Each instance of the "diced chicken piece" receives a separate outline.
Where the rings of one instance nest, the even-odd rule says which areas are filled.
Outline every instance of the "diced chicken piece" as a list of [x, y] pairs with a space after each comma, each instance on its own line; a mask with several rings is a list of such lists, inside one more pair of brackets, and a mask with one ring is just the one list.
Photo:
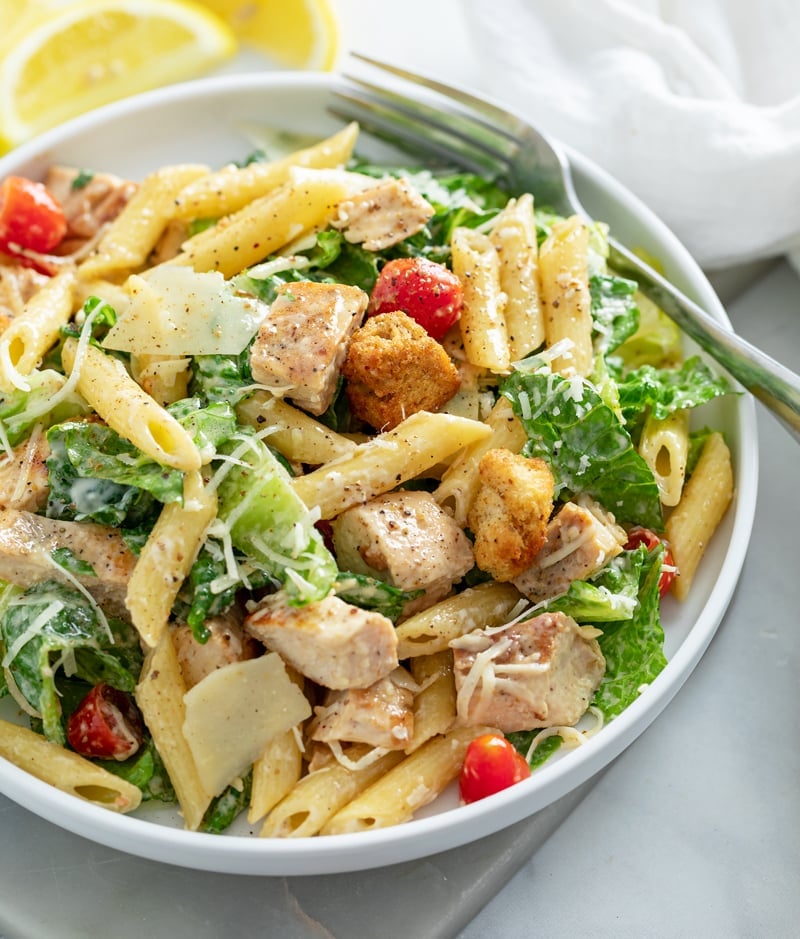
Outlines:
[[85, 174], [76, 168], [55, 165], [50, 168], [45, 179], [45, 186], [60, 203], [67, 221], [67, 232], [57, 251], [62, 255], [71, 254], [95, 237], [102, 228], [116, 217], [138, 188], [136, 182], [128, 181], [109, 173], [99, 173]]
[[82, 522], [60, 521], [12, 509], [0, 510], [0, 579], [25, 587], [50, 579], [67, 580], [51, 557], [54, 550], [61, 548], [69, 549], [77, 559], [91, 565], [95, 575], [75, 575], [80, 583], [90, 591], [98, 603], [114, 615], [129, 618], [124, 603], [128, 583], [136, 561], [135, 555], [128, 548], [118, 530], [106, 526]]
[[580, 626], [570, 617], [560, 612], [547, 613], [509, 625], [504, 629], [475, 631], [452, 641], [459, 722], [468, 725], [489, 724], [507, 732], [554, 726], [573, 726], [586, 710], [605, 672], [605, 661], [596, 639], [597, 631], [592, 627]]
[[353, 336], [341, 372], [347, 380], [346, 391], [353, 414], [379, 430], [393, 429], [404, 419], [420, 411], [437, 411], [459, 390], [461, 378], [458, 370], [441, 345], [428, 334], [425, 329], [401, 310], [372, 316]]
[[332, 222], [333, 226], [342, 230], [348, 242], [362, 244], [368, 251], [380, 251], [400, 242], [421, 230], [434, 214], [434, 208], [405, 180], [391, 178], [338, 204], [338, 218]]
[[227, 665], [255, 657], [260, 648], [253, 638], [245, 633], [236, 618], [230, 614], [208, 618], [205, 623], [211, 634], [205, 643], [200, 643], [195, 639], [190, 626], [182, 624], [172, 629], [172, 637], [181, 670], [187, 689], [192, 688], [212, 672]]
[[464, 532], [436, 502], [431, 494], [418, 490], [385, 494], [346, 511], [332, 522], [335, 551], [340, 569], [371, 575], [407, 591], [422, 589], [426, 595], [405, 605], [404, 615], [428, 606], [447, 595], [455, 582], [459, 581], [474, 564], [472, 548]]
[[340, 368], [345, 358], [351, 333], [360, 325], [368, 303], [368, 295], [358, 288], [346, 285], [300, 282], [283, 285], [263, 321], [252, 347], [250, 357], [251, 369], [255, 381], [270, 388], [276, 396], [287, 395], [299, 407], [315, 415], [323, 414], [333, 399]]
[[526, 597], [535, 602], [563, 594], [573, 580], [584, 580], [601, 570], [608, 562], [620, 553], [627, 539], [624, 529], [616, 523], [615, 519], [593, 500], [582, 496], [578, 501], [566, 503], [548, 524], [545, 544], [537, 554], [532, 565], [512, 581]]
[[269, 649], [276, 652], [297, 671], [318, 684], [331, 689], [366, 688], [398, 666], [396, 634], [392, 622], [382, 614], [364, 610], [347, 603], [332, 595], [322, 600], [299, 607], [289, 607], [278, 593], [266, 597], [262, 605], [245, 619], [245, 629]]
[[476, 562], [481, 569], [490, 573], [495, 580], [503, 582], [511, 581], [527, 569], [546, 540], [548, 521], [553, 508], [554, 480], [548, 465], [540, 458], [526, 458], [505, 448], [496, 448], [486, 452], [479, 462], [479, 488], [468, 516], [468, 524], [474, 535], [474, 549]]
[[44, 434], [35, 434], [27, 441], [17, 446], [10, 457], [0, 463], [0, 509], [14, 509], [32, 512], [37, 512], [45, 507], [49, 492], [49, 479], [46, 461], [50, 453], [50, 449]]
[[20, 314], [25, 304], [49, 279], [47, 275], [38, 272], [29, 267], [11, 263], [0, 264], [0, 334], [5, 329], [9, 321]]
[[311, 740], [323, 742], [339, 741], [363, 743], [386, 749], [404, 749], [409, 745], [413, 732], [413, 678], [401, 667], [367, 688], [329, 692], [321, 706], [315, 708], [315, 718], [309, 729]]

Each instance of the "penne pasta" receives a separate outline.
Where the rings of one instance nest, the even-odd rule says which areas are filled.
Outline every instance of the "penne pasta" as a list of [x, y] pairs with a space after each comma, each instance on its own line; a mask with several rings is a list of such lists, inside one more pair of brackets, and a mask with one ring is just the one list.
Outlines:
[[209, 168], [202, 165], [186, 164], [161, 168], [144, 179], [128, 202], [103, 235], [95, 250], [77, 269], [83, 279], [115, 277], [135, 271], [143, 265], [159, 240], [171, 217], [176, 196], [191, 182], [209, 173]]
[[164, 630], [154, 648], [148, 652], [136, 690], [136, 700], [175, 789], [186, 827], [195, 831], [201, 823], [213, 796], [203, 787], [188, 744], [182, 730], [185, 719], [184, 697], [186, 689], [169, 630]]
[[[120, 360], [89, 344], [83, 352], [78, 381], [78, 390], [107, 424], [158, 462], [186, 472], [199, 469], [201, 464], [200, 454], [187, 431], [131, 378]], [[76, 362], [77, 341], [69, 338], [64, 344], [62, 358], [65, 367], [70, 374]]]
[[453, 272], [461, 279], [463, 290], [463, 305], [459, 323], [466, 358], [471, 363], [502, 374], [509, 370], [511, 359], [508, 333], [504, 316], [506, 298], [500, 286], [500, 263], [496, 249], [488, 237], [474, 230], [460, 227], [454, 230], [451, 243]]
[[269, 428], [268, 442], [290, 461], [312, 464], [325, 463], [352, 453], [356, 446], [354, 441], [335, 432], [306, 413], [265, 391], [256, 391], [237, 406], [237, 414], [240, 420], [258, 430]]
[[680, 500], [666, 522], [666, 534], [678, 572], [672, 588], [674, 595], [682, 601], [687, 597], [698, 566], [713, 534], [727, 510], [733, 495], [733, 477], [729, 450], [721, 434], [715, 431], [708, 438], [695, 468], [685, 487]]
[[410, 753], [417, 749], [428, 740], [452, 729], [456, 719], [456, 693], [453, 672], [453, 653], [449, 650], [411, 659], [410, 668], [413, 677], [422, 690], [416, 695], [414, 703], [414, 728], [411, 742], [406, 751]]
[[332, 518], [350, 507], [393, 489], [402, 482], [416, 477], [463, 448], [490, 435], [492, 431], [486, 425], [469, 419], [420, 411], [403, 421], [392, 430], [379, 435], [356, 447], [352, 452], [327, 463], [310, 473], [292, 480], [293, 488], [306, 505], [319, 507], [322, 519]]
[[662, 504], [666, 506], [675, 506], [679, 501], [683, 487], [689, 448], [689, 416], [687, 410], [679, 410], [663, 420], [657, 420], [649, 416], [644, 425], [639, 443], [639, 453], [651, 468], [658, 487]]
[[293, 171], [289, 181], [271, 193], [249, 203], [237, 212], [225, 217], [215, 225], [189, 239], [183, 246], [182, 252], [168, 263], [189, 265], [199, 272], [219, 271], [226, 277], [231, 277], [280, 249], [295, 239], [331, 219], [339, 202], [353, 191], [353, 175], [343, 171], [306, 169]]
[[217, 504], [216, 494], [204, 488], [201, 473], [194, 471], [187, 474], [184, 481], [183, 504], [171, 503], [164, 506], [139, 556], [129, 582], [125, 601], [133, 622], [143, 641], [149, 647], [156, 646], [166, 629], [171, 610], [181, 586], [188, 575], [203, 543], [207, 529], [216, 516]]
[[260, 820], [292, 790], [300, 778], [302, 771], [302, 754], [298, 741], [298, 734], [293, 730], [289, 730], [275, 736], [267, 745], [264, 751], [254, 764], [251, 795], [248, 813], [248, 822], [253, 825]]
[[593, 359], [591, 301], [588, 283], [588, 228], [577, 216], [554, 224], [552, 233], [541, 246], [539, 260], [541, 283], [541, 296], [547, 346], [550, 347], [563, 340], [572, 342], [569, 351], [556, 357], [552, 363], [553, 371], [565, 374], [588, 375], [592, 368]]
[[439, 795], [459, 773], [468, 744], [473, 738], [489, 731], [489, 728], [476, 726], [459, 728], [429, 740], [336, 813], [321, 829], [322, 835], [357, 832], [399, 824], [409, 820], [414, 813]]
[[500, 625], [506, 622], [522, 596], [512, 584], [486, 583], [463, 591], [413, 615], [397, 626], [398, 654], [400, 659], [434, 654], [448, 649], [450, 641], [476, 628]]
[[14, 318], [0, 336], [0, 391], [10, 393], [15, 389], [28, 390], [30, 386], [26, 379], [58, 339], [60, 330], [72, 317], [76, 277], [72, 270], [65, 270], [53, 277], [27, 302], [18, 316]]
[[141, 792], [138, 787], [98, 766], [74, 752], [49, 742], [35, 731], [0, 719], [0, 756], [39, 779], [54, 786], [64, 792], [101, 807], [120, 813], [133, 812], [141, 803]]
[[517, 199], [512, 199], [495, 219], [490, 234], [490, 239], [497, 252], [499, 260], [499, 285], [506, 298], [504, 313], [511, 361], [516, 361], [539, 348], [545, 341], [544, 322], [540, 300], [538, 249], [534, 212], [533, 195], [523, 194]]
[[195, 219], [216, 218], [236, 212], [287, 182], [293, 167], [320, 169], [344, 166], [351, 156], [358, 134], [358, 124], [351, 123], [334, 135], [307, 148], [296, 151], [278, 160], [267, 162], [256, 161], [242, 167], [231, 165], [187, 183], [174, 199], [172, 214], [174, 218], [190, 220]]
[[372, 754], [367, 746], [358, 746], [349, 751], [350, 758], [358, 765], [358, 760], [364, 761], [361, 768], [349, 768], [337, 762], [332, 763], [302, 778], [286, 797], [269, 813], [260, 833], [262, 837], [308, 837], [319, 833], [330, 819], [361, 792], [403, 759], [403, 751], [392, 751], [371, 759]]

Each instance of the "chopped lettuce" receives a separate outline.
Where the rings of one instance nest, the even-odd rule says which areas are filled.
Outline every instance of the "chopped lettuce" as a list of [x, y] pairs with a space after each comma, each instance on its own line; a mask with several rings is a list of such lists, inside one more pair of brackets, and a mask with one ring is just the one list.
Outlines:
[[89, 407], [76, 392], [67, 395], [53, 406], [52, 402], [55, 396], [63, 390], [66, 380], [59, 372], [49, 369], [35, 371], [26, 378], [31, 389], [27, 391], [16, 389], [8, 393], [0, 392], [0, 444], [14, 447], [29, 436], [35, 424], [39, 423], [44, 427], [88, 413]]
[[659, 369], [647, 364], [630, 371], [618, 382], [619, 398], [624, 418], [627, 423], [634, 423], [647, 410], [655, 419], [664, 419], [676, 410], [691, 409], [707, 402], [718, 396], [730, 393], [730, 385], [724, 377], [714, 375], [709, 367], [697, 356], [693, 356], [677, 368]]
[[500, 391], [509, 401], [529, 436], [523, 454], [543, 458], [553, 471], [557, 495], [585, 493], [593, 497], [621, 521], [640, 524], [658, 531], [664, 530], [658, 488], [651, 470], [635, 450], [629, 434], [615, 413], [589, 384], [579, 379], [567, 379], [552, 373], [534, 358], [526, 360], [500, 384]]
[[151, 737], [147, 737], [144, 744], [134, 755], [123, 761], [107, 760], [95, 760], [98, 765], [140, 789], [143, 801], [159, 801], [171, 803], [176, 801], [176, 795], [167, 771]]
[[208, 405], [220, 402], [227, 403], [233, 406], [249, 393], [254, 382], [250, 368], [248, 348], [238, 355], [214, 355], [194, 356], [192, 360], [192, 378], [189, 389], [191, 395], [198, 397]]
[[56, 678], [58, 671], [92, 685], [102, 680], [123, 691], [130, 692], [134, 690], [141, 665], [141, 654], [131, 626], [121, 621], [101, 619], [96, 606], [80, 592], [58, 581], [47, 581], [26, 589], [5, 584], [1, 604], [0, 631], [4, 647], [3, 666], [28, 704], [41, 715], [43, 734], [53, 742], [63, 744], [66, 738], [61, 703], [63, 692], [57, 685]]
[[592, 702], [604, 715], [606, 721], [618, 716], [639, 696], [644, 686], [653, 681], [666, 665], [666, 658], [663, 651], [664, 634], [660, 619], [660, 599], [659, 586], [664, 552], [663, 545], [648, 552], [644, 547], [637, 550], [644, 553], [642, 559], [638, 602], [631, 617], [601, 624], [603, 632], [598, 641], [606, 661], [606, 672]]
[[219, 834], [229, 827], [240, 813], [249, 806], [252, 787], [252, 771], [249, 771], [237, 785], [232, 784], [220, 795], [214, 799], [207, 810], [200, 827], [201, 831], [214, 834]]
[[421, 595], [423, 590], [406, 591], [370, 576], [351, 572], [341, 572], [334, 586], [335, 593], [343, 600], [355, 606], [379, 612], [394, 622], [398, 619], [407, 602]]
[[229, 468], [218, 488], [219, 505], [218, 518], [229, 533], [232, 544], [254, 564], [279, 580], [292, 604], [299, 605], [324, 598], [331, 590], [338, 574], [335, 560], [326, 547], [321, 534], [314, 526], [311, 514], [291, 486], [289, 473], [263, 442], [254, 435], [242, 432], [239, 438], [228, 442], [224, 447], [231, 461]]
[[639, 285], [633, 281], [605, 274], [594, 274], [589, 281], [594, 343], [595, 351], [605, 355], [613, 351], [637, 331], [639, 323], [639, 309], [634, 298]]

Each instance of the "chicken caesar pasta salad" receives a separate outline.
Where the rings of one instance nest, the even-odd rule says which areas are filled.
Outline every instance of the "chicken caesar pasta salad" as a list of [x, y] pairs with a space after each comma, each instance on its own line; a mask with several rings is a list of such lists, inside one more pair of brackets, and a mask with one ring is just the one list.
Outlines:
[[604, 225], [555, 215], [528, 193], [511, 195], [495, 183], [461, 171], [373, 165], [357, 156], [355, 123], [327, 139], [275, 159], [260, 153], [219, 169], [191, 163], [161, 167], [139, 182], [93, 168], [52, 165], [43, 182], [9, 176], [0, 188], [0, 697], [8, 698], [0, 726], [0, 756], [67, 792], [119, 812], [137, 811], [146, 802], [176, 803], [187, 829], [221, 833], [243, 812], [250, 830], [271, 838], [352, 832], [404, 822], [458, 779], [461, 801], [473, 802], [522, 780], [560, 749], [580, 745], [637, 699], [666, 665], [659, 605], [686, 597], [701, 555], [732, 498], [731, 461], [722, 434], [688, 418], [692, 410], [731, 389], [697, 357], [684, 358], [678, 329], [632, 283], [607, 268]]

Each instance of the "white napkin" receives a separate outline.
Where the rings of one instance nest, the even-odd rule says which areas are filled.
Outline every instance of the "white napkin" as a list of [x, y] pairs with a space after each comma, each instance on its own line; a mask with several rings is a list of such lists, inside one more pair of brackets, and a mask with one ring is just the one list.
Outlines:
[[631, 189], [672, 228], [701, 264], [712, 270], [779, 254], [790, 254], [800, 267], [800, 4], [795, 0], [555, 0], [466, 0], [465, 7], [477, 57], [484, 67], [483, 88], [546, 131], [593, 159]]

